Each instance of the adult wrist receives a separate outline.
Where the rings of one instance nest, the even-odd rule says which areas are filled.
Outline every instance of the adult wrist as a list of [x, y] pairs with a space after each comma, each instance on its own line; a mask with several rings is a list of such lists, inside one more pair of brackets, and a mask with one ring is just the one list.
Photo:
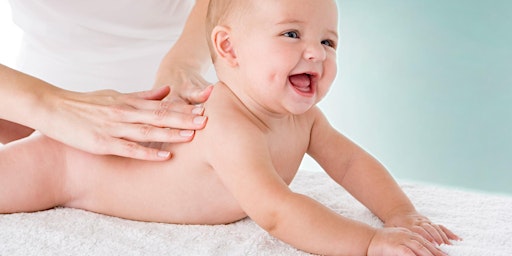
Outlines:
[[48, 84], [34, 87], [34, 92], [29, 103], [29, 111], [28, 115], [32, 117], [28, 121], [28, 125], [33, 128], [37, 130], [45, 131], [47, 127], [51, 124], [55, 114], [58, 109], [58, 105], [62, 100], [62, 93], [66, 92], [65, 90], [52, 86]]

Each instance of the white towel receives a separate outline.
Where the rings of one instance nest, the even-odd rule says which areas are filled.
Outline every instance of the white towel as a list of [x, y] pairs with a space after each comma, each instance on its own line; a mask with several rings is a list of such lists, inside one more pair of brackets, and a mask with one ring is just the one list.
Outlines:
[[[182, 225], [136, 222], [74, 209], [59, 208], [35, 213], [0, 215], [0, 256], [23, 255], [252, 255], [309, 255], [290, 246], [270, 236], [248, 218], [232, 224], [211, 226], [203, 225]], [[403, 189], [410, 197], [420, 212], [426, 215], [436, 222], [447, 226], [464, 239], [451, 246], [442, 246], [443, 250], [453, 256], [512, 256], [512, 197], [409, 182], [401, 182]], [[291, 186], [292, 190], [312, 197], [340, 214], [377, 226], [383, 225], [378, 219], [323, 173], [300, 171]]]

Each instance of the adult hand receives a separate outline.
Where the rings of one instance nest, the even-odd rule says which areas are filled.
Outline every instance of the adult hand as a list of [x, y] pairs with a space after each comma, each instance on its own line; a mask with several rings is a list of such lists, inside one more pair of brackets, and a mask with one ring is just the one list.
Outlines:
[[165, 99], [171, 102], [186, 104], [200, 104], [205, 102], [208, 98], [213, 88], [213, 85], [205, 80], [201, 74], [196, 69], [189, 67], [183, 67], [173, 63], [175, 65], [165, 68], [161, 68], [158, 73], [157, 79], [155, 83], [155, 87], [159, 87], [168, 85], [172, 87], [171, 93]]
[[44, 102], [43, 106], [48, 106], [47, 110], [40, 117], [38, 128], [43, 134], [74, 147], [95, 154], [108, 154], [145, 160], [165, 160], [171, 157], [170, 152], [143, 146], [136, 142], [184, 142], [189, 141], [193, 138], [194, 130], [201, 129], [205, 126], [206, 118], [202, 116], [203, 108], [199, 106], [175, 103], [163, 100], [170, 92], [170, 87], [163, 87], [149, 91], [125, 94], [111, 90], [107, 90], [88, 93], [79, 93], [61, 90], [54, 93], [49, 93], [42, 97]]
[[180, 36], [176, 42], [163, 58], [158, 69], [155, 82], [153, 87], [167, 86], [171, 86], [172, 90], [171, 95], [167, 98], [172, 101], [181, 101], [190, 104], [196, 104], [205, 102], [209, 96], [212, 89], [211, 83], [208, 83], [201, 74], [205, 73], [211, 67], [212, 61], [207, 41], [206, 28], [205, 26], [208, 7], [210, 1], [206, 0], [204, 1], [195, 1], [195, 4], [191, 11]]

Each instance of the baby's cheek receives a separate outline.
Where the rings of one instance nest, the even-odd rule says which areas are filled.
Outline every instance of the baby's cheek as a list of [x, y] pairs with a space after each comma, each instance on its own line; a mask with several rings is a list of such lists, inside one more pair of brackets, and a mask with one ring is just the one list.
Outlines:
[[284, 81], [282, 80], [286, 81], [286, 78], [281, 78], [277, 73], [270, 71], [267, 77], [266, 81], [271, 84], [276, 84], [279, 80]]

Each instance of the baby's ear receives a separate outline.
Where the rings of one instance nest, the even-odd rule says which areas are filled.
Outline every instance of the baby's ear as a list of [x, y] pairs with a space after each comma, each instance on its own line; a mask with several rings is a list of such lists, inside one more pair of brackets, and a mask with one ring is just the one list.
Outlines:
[[228, 63], [229, 65], [234, 66], [238, 65], [237, 58], [232, 44], [230, 40], [230, 29], [226, 27], [222, 26], [216, 26], [212, 32], [212, 36], [211, 41], [212, 39], [213, 48], [218, 58], [222, 59]]

